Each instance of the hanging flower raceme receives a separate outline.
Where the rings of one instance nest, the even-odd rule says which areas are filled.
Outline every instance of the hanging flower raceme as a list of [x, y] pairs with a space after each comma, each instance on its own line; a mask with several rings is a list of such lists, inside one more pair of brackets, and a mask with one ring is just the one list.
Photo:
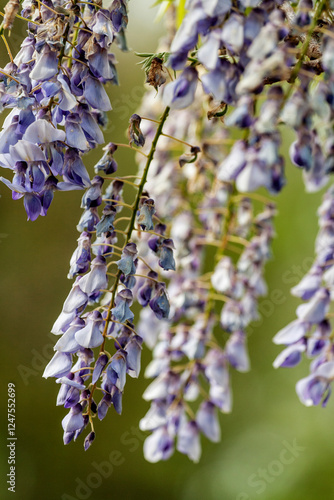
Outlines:
[[[219, 412], [230, 412], [232, 407], [230, 373], [233, 368], [243, 372], [248, 370], [250, 364], [247, 351], [246, 330], [248, 324], [257, 318], [257, 298], [267, 292], [263, 277], [263, 266], [270, 256], [270, 246], [273, 235], [272, 220], [275, 214], [275, 207], [269, 201], [263, 212], [253, 215], [251, 199], [237, 196], [232, 192], [232, 185], [217, 179], [214, 174], [223, 159], [221, 150], [208, 147], [221, 139], [219, 122], [212, 126], [199, 139], [190, 124], [198, 121], [198, 106], [193, 105], [187, 112], [181, 126], [179, 116], [171, 116], [166, 126], [168, 137], [175, 134], [187, 144], [203, 140], [195, 163], [184, 163], [182, 170], [176, 161], [172, 138], [166, 138], [157, 149], [155, 165], [149, 175], [147, 187], [155, 201], [157, 217], [166, 222], [173, 240], [173, 259], [177, 272], [171, 275], [167, 290], [170, 298], [170, 311], [168, 320], [158, 322], [159, 316], [145, 306], [152, 305], [153, 284], [143, 280], [138, 287], [138, 299], [144, 307], [139, 325], [139, 332], [147, 345], [153, 349], [153, 359], [145, 371], [146, 376], [154, 379], [142, 396], [151, 404], [148, 414], [140, 421], [140, 428], [151, 433], [144, 443], [144, 453], [147, 460], [155, 462], [169, 458], [176, 449], [197, 463], [201, 454], [200, 434], [217, 443], [220, 438]], [[156, 234], [149, 238], [144, 261], [154, 269], [154, 254], [160, 255], [159, 265], [163, 268], [161, 255], [170, 256], [169, 240], [163, 237], [166, 226], [157, 223], [154, 230]], [[206, 273], [203, 267], [211, 248], [219, 247], [216, 254], [219, 259], [213, 272]], [[230, 240], [237, 242], [245, 249], [237, 260], [230, 249]], [[153, 119], [150, 99], [140, 111]], [[172, 200], [164, 198], [166, 185], [175, 193]], [[196, 198], [196, 213], [187, 203]], [[139, 248], [145, 249], [146, 241], [139, 241]], [[235, 212], [239, 213], [236, 223], [231, 215]], [[223, 236], [228, 231], [228, 240]], [[156, 279], [156, 274], [151, 273], [151, 277]], [[150, 133], [150, 122], [146, 130]], [[187, 199], [182, 195], [188, 193]]]
[[[105, 141], [100, 126], [104, 120], [103, 115], [112, 108], [105, 87], [106, 82], [117, 83], [114, 55], [109, 51], [113, 42], [121, 37], [127, 21], [125, 2], [113, 2], [107, 10], [100, 4], [73, 2], [69, 9], [66, 1], [35, 4], [27, 0], [23, 4], [22, 14], [30, 21], [28, 35], [15, 59], [0, 71], [0, 109], [12, 109], [4, 123], [0, 138], [0, 166], [13, 171], [12, 182], [2, 176], [0, 180], [12, 190], [14, 199], [23, 198], [28, 219], [34, 220], [40, 215], [46, 215], [55, 191], [62, 190], [83, 189], [90, 185], [90, 178], [81, 158], [83, 154]], [[12, 22], [6, 18], [5, 26], [10, 29]], [[18, 12], [16, 3], [13, 12]]]
[[[201, 452], [200, 437], [201, 432], [214, 443], [220, 440], [220, 429], [217, 411], [231, 412], [232, 402], [230, 383], [230, 368], [243, 372], [250, 370], [246, 342], [246, 328], [251, 321], [257, 319], [257, 298], [267, 292], [263, 277], [263, 267], [270, 254], [269, 248], [273, 236], [272, 221], [275, 211], [271, 204], [253, 220], [254, 235], [235, 265], [230, 257], [222, 255], [211, 277], [212, 284], [203, 281], [199, 271], [196, 278], [190, 276], [187, 267], [179, 269], [178, 274], [170, 280], [169, 291], [173, 313], [166, 327], [162, 327], [153, 351], [153, 360], [146, 370], [146, 376], [155, 378], [142, 397], [151, 403], [149, 413], [141, 420], [140, 429], [153, 432], [144, 445], [144, 453], [147, 460], [154, 462], [168, 458], [173, 452], [175, 445], [177, 450], [188, 455], [195, 463], [199, 460]], [[151, 320], [145, 313], [142, 317], [139, 332], [143, 332], [149, 328]], [[165, 455], [165, 439], [169, 444]], [[209, 384], [208, 394], [202, 398]], [[220, 315], [216, 313], [216, 307], [220, 308]], [[229, 234], [233, 238], [232, 227]], [[191, 410], [194, 404], [197, 411]], [[192, 238], [197, 238], [195, 233]]]
[[[124, 179], [135, 191], [135, 200], [133, 205], [126, 204], [122, 194], [124, 183], [121, 178], [103, 177], [96, 175], [82, 197], [81, 207], [84, 211], [77, 228], [80, 233], [78, 245], [71, 258], [69, 278], [77, 277], [51, 332], [61, 337], [55, 345], [56, 353], [45, 369], [44, 377], [55, 377], [62, 386], [56, 403], [70, 409], [70, 413], [63, 419], [64, 444], [76, 439], [86, 426], [90, 424], [90, 430], [84, 441], [84, 446], [87, 450], [95, 438], [93, 419], [97, 415], [101, 421], [112, 404], [117, 414], [122, 412], [122, 400], [127, 374], [133, 377], [139, 377], [142, 339], [136, 332], [134, 322], [135, 317], [132, 308], [134, 301], [142, 302], [137, 296], [137, 270], [140, 254], [133, 239], [136, 232], [145, 234], [149, 237], [161, 236], [160, 248], [157, 252], [156, 265], [169, 270], [175, 269], [173, 257], [173, 241], [164, 235], [166, 228], [162, 223], [160, 233], [153, 233], [155, 215], [154, 200], [144, 194], [143, 186]], [[151, 289], [144, 294], [155, 317], [161, 319], [168, 319], [170, 307], [165, 283], [147, 265], [138, 279], [148, 281]], [[102, 164], [104, 173], [110, 172], [109, 167], [104, 168], [106, 161], [116, 161], [106, 155], [113, 155], [117, 148], [110, 144], [98, 165]], [[118, 230], [118, 223], [123, 219], [129, 221], [126, 231]], [[105, 348], [111, 341], [114, 353]], [[125, 210], [130, 212], [130, 217], [122, 217]], [[99, 399], [97, 387], [103, 394]]]

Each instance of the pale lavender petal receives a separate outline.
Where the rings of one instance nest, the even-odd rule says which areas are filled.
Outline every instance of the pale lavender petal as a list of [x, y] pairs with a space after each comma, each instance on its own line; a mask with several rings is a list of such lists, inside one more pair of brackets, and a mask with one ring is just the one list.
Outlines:
[[296, 320], [289, 324], [277, 333], [273, 339], [273, 342], [278, 345], [283, 344], [291, 344], [296, 342], [303, 338], [306, 334], [309, 328], [307, 323], [302, 321]]
[[196, 421], [198, 426], [205, 436], [213, 442], [218, 442], [221, 436], [220, 427], [216, 409], [214, 405], [209, 401], [204, 401], [201, 405], [197, 413], [196, 417]]
[[59, 352], [56, 353], [45, 368], [43, 375], [44, 378], [53, 377], [61, 377], [67, 374], [71, 370], [72, 364], [72, 358], [71, 354]]
[[144, 457], [148, 462], [155, 463], [161, 460], [166, 460], [173, 454], [174, 450], [174, 443], [172, 439], [169, 435], [164, 426], [154, 432], [145, 440], [144, 445]]
[[53, 142], [58, 141], [65, 141], [65, 131], [57, 129], [49, 122], [43, 119], [39, 119], [32, 123], [27, 129], [23, 136], [23, 140], [29, 141], [35, 144], [44, 144]]

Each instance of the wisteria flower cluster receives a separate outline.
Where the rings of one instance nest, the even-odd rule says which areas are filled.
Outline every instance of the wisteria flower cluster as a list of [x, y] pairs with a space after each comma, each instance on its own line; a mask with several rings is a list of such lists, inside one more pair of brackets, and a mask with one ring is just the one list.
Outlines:
[[[124, 29], [127, 23], [126, 7], [124, 2], [114, 1], [109, 9], [103, 9], [101, 4], [70, 2], [37, 2], [23, 1], [21, 15], [28, 18], [28, 35], [23, 42], [20, 50], [1, 72], [2, 78], [0, 90], [0, 109], [12, 109], [3, 124], [0, 140], [0, 166], [12, 170], [13, 175], [12, 182], [2, 176], [0, 180], [12, 190], [14, 199], [23, 198], [25, 209], [30, 220], [36, 220], [39, 215], [46, 215], [56, 190], [86, 189], [90, 184], [90, 179], [81, 155], [105, 141], [100, 127], [105, 123], [105, 113], [112, 108], [104, 86], [107, 82], [118, 83], [114, 56], [109, 49], [115, 40], [124, 45]], [[15, 9], [21, 8], [18, 0], [7, 4]], [[6, 17], [4, 27], [9, 23]]]
[[[334, 169], [334, 50], [333, 5], [330, 0], [301, 0], [295, 3], [279, 0], [195, 0], [160, 2], [166, 21], [166, 33], [155, 53], [137, 54], [145, 69], [147, 90], [140, 108], [129, 117], [128, 144], [117, 144], [102, 135], [110, 108], [109, 84], [118, 84], [115, 55], [110, 51], [113, 43], [127, 51], [125, 35], [128, 19], [127, 1], [113, 0], [107, 8], [101, 1], [57, 0], [10, 0], [5, 7], [0, 32], [8, 50], [6, 37], [17, 17], [27, 24], [27, 34], [17, 55], [0, 71], [0, 110], [9, 110], [0, 135], [0, 166], [5, 170], [1, 182], [11, 189], [14, 200], [21, 198], [30, 221], [46, 215], [56, 191], [83, 190], [77, 245], [71, 257], [68, 276], [73, 283], [51, 331], [57, 337], [54, 356], [46, 366], [43, 377], [54, 377], [59, 387], [57, 403], [67, 410], [62, 422], [64, 444], [69, 443], [85, 431], [84, 446], [86, 451], [95, 439], [96, 420], [103, 420], [111, 407], [120, 415], [127, 376], [137, 378], [141, 371], [141, 349], [150, 349], [153, 356], [144, 373], [151, 380], [142, 397], [150, 406], [140, 422], [140, 430], [148, 432], [143, 453], [150, 463], [168, 459], [176, 449], [197, 463], [201, 455], [201, 434], [215, 443], [220, 440], [220, 414], [232, 411], [231, 378], [234, 370], [245, 373], [251, 368], [247, 348], [247, 327], [258, 318], [258, 298], [268, 293], [263, 270], [271, 254], [276, 209], [272, 198], [256, 192], [262, 188], [276, 196], [286, 184], [284, 159], [281, 153], [282, 129], [288, 127], [295, 138], [289, 150], [292, 163], [302, 171], [307, 192], [319, 191], [329, 182]], [[334, 349], [330, 309], [334, 294], [334, 187], [330, 186], [319, 209], [319, 228], [314, 265], [291, 293], [306, 302], [297, 307], [297, 318], [275, 335], [274, 342], [286, 346], [273, 363], [275, 367], [294, 367], [304, 354], [311, 359], [311, 374], [297, 383], [296, 392], [304, 405], [327, 404], [334, 375]], [[138, 174], [130, 177], [117, 159], [117, 150], [123, 147], [131, 148], [138, 164]], [[100, 160], [91, 169], [84, 166], [84, 153], [104, 144]]]

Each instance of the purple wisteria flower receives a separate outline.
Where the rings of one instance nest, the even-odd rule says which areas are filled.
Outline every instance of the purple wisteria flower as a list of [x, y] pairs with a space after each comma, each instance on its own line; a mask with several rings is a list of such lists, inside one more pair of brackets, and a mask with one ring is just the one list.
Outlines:
[[182, 73], [178, 79], [168, 84], [164, 87], [163, 100], [165, 105], [170, 107], [173, 109], [182, 109], [188, 107], [194, 101], [198, 80], [198, 74], [196, 69], [191, 67], [187, 67]]
[[[11, 109], [0, 133], [0, 165], [12, 171], [14, 179], [0, 178], [12, 190], [14, 200], [22, 197], [29, 220], [36, 220], [39, 215], [46, 215], [55, 191], [86, 188], [90, 183], [89, 176], [81, 159], [82, 154], [105, 142], [100, 127], [100, 114], [112, 108], [104, 86], [108, 82], [117, 83], [117, 76], [114, 64], [114, 55], [109, 51], [113, 40], [124, 36], [123, 31], [127, 23], [126, 2], [113, 2], [108, 9], [79, 5], [65, 16], [63, 10], [64, 2], [51, 2], [45, 8], [36, 9], [27, 1], [22, 13], [32, 21], [28, 26], [28, 35], [23, 42], [20, 51], [12, 62], [0, 74], [0, 109]], [[74, 33], [74, 46], [68, 43]]]

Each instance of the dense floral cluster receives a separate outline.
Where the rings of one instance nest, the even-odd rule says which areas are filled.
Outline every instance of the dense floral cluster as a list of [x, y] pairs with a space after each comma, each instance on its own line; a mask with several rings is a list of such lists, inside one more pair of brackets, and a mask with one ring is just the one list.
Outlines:
[[[89, 428], [83, 445], [87, 450], [95, 439], [94, 417], [103, 420], [111, 406], [120, 414], [126, 376], [139, 377], [143, 344], [154, 353], [144, 375], [153, 380], [142, 395], [151, 405], [139, 428], [150, 433], [144, 443], [144, 455], [151, 463], [170, 458], [175, 448], [196, 462], [201, 456], [201, 433], [214, 443], [220, 439], [219, 413], [232, 411], [230, 379], [233, 369], [246, 373], [250, 367], [247, 346], [247, 326], [258, 317], [258, 298], [267, 292], [263, 268], [270, 257], [276, 211], [272, 200], [254, 192], [262, 186], [271, 194], [278, 194], [285, 185], [284, 160], [280, 152], [283, 124], [296, 135], [289, 152], [293, 164], [302, 169], [307, 191], [316, 191], [325, 186], [334, 170], [333, 110], [334, 36], [329, 2], [301, 0], [297, 6], [281, 0], [187, 0], [182, 24], [175, 30], [175, 21], [183, 10], [183, 2], [170, 2], [166, 15], [168, 31], [157, 53], [142, 54], [149, 89], [138, 112], [129, 117], [128, 144], [107, 143], [90, 179], [81, 155], [105, 141], [101, 130], [111, 107], [104, 84], [117, 82], [114, 55], [109, 51], [113, 41], [126, 50], [127, 2], [114, 0], [107, 9], [101, 2], [23, 0], [21, 16], [28, 20], [28, 34], [15, 58], [0, 73], [0, 108], [11, 109], [0, 135], [0, 166], [13, 171], [13, 179], [0, 178], [13, 192], [13, 199], [23, 198], [29, 220], [46, 214], [56, 190], [85, 189], [80, 207], [84, 210], [76, 228], [81, 235], [70, 262], [69, 278], [75, 280], [51, 332], [58, 336], [54, 355], [45, 370], [44, 377], [55, 377], [60, 387], [56, 403], [70, 410], [62, 422], [65, 445]], [[311, 375], [297, 383], [297, 392], [304, 405], [327, 403], [334, 374], [333, 347], [329, 310], [333, 296], [334, 228], [334, 190], [330, 187], [319, 210], [320, 224], [314, 266], [291, 293], [308, 302], [297, 307], [298, 319], [279, 332], [273, 341], [287, 346], [274, 362], [274, 367], [297, 365], [303, 352], [312, 358]], [[117, 164], [117, 149], [130, 146], [136, 153], [139, 170], [137, 176], [127, 176]], [[0, 30], [10, 29], [19, 10], [19, 2], [9, 1]]]
[[76, 1], [34, 2], [25, 0], [22, 5], [22, 16], [29, 18], [28, 35], [24, 40], [17, 55], [0, 73], [0, 110], [12, 109], [4, 122], [0, 138], [0, 165], [14, 172], [12, 181], [1, 177], [2, 181], [12, 190], [14, 199], [23, 198], [28, 219], [34, 220], [40, 215], [46, 215], [56, 190], [83, 189], [90, 185], [90, 178], [82, 160], [82, 154], [105, 142], [101, 128], [106, 122], [105, 113], [112, 108], [104, 86], [107, 82], [118, 83], [114, 56], [109, 50], [115, 39], [119, 45], [124, 46], [124, 29], [127, 23], [126, 2], [115, 0], [108, 9], [102, 8], [102, 2], [93, 3]]
[[[128, 207], [140, 228], [150, 233], [153, 228], [154, 201], [141, 193], [140, 187], [129, 181], [136, 188], [137, 212], [124, 202], [122, 194], [124, 182], [117, 179], [111, 181], [103, 193], [104, 178], [97, 175], [93, 179], [90, 187], [83, 196], [81, 206], [84, 211], [77, 228], [80, 233], [78, 245], [71, 258], [69, 278], [76, 278], [71, 290], [63, 305], [63, 309], [51, 331], [61, 337], [55, 345], [56, 353], [45, 369], [44, 377], [57, 377], [57, 383], [61, 383], [57, 403], [71, 410], [63, 420], [64, 438], [65, 445], [76, 438], [90, 422], [91, 430], [85, 440], [85, 449], [89, 448], [95, 437], [93, 418], [96, 414], [101, 421], [112, 404], [117, 414], [122, 412], [122, 397], [127, 375], [138, 378], [140, 367], [142, 337], [137, 334], [133, 323], [134, 317], [131, 307], [135, 298], [143, 305], [148, 305], [158, 319], [168, 318], [169, 306], [164, 283], [157, 280], [158, 274], [151, 271], [149, 266], [139, 278], [145, 281], [145, 287], [137, 286], [138, 249], [136, 243], [130, 241], [131, 230], [122, 247], [116, 245], [125, 234], [115, 227], [120, 220], [119, 214]], [[155, 252], [159, 254], [158, 265], [165, 269], [175, 269], [173, 262], [173, 241], [162, 238], [161, 243], [157, 242]], [[115, 161], [111, 155], [108, 161], [105, 157], [116, 149], [110, 143], [106, 153], [95, 168], [109, 171]], [[105, 350], [105, 342], [111, 339], [114, 343], [115, 352], [113, 356]], [[97, 405], [93, 397], [97, 387], [103, 395]], [[128, 217], [122, 217], [130, 223], [134, 230], [133, 220]], [[99, 348], [99, 355], [94, 359], [94, 348]], [[111, 263], [116, 266], [116, 274], [112, 273]], [[109, 277], [114, 281], [108, 290]], [[79, 359], [73, 364], [73, 354]], [[93, 306], [93, 310], [86, 311], [87, 306]], [[161, 237], [165, 230], [161, 227]], [[90, 389], [85, 385], [88, 380]]]
[[[152, 404], [147, 414], [140, 422], [140, 429], [153, 432], [144, 443], [145, 458], [153, 462], [167, 458], [173, 453], [175, 440], [177, 450], [188, 455], [193, 461], [198, 461], [201, 453], [200, 432], [215, 443], [221, 438], [217, 411], [230, 412], [232, 405], [230, 382], [231, 368], [244, 372], [250, 369], [246, 343], [246, 326], [257, 317], [257, 298], [267, 292], [263, 278], [263, 267], [270, 254], [270, 245], [273, 235], [272, 220], [276, 210], [270, 202], [263, 208], [263, 202], [253, 203], [251, 199], [236, 194], [231, 185], [216, 177], [217, 166], [224, 163], [224, 154], [219, 146], [225, 141], [219, 120], [207, 126], [204, 112], [195, 104], [182, 114], [170, 118], [165, 128], [166, 134], [191, 141], [199, 145], [202, 152], [197, 164], [187, 162], [181, 170], [173, 158], [172, 147], [173, 140], [167, 137], [161, 142], [148, 178], [147, 188], [156, 201], [158, 217], [165, 221], [175, 244], [176, 273], [171, 274], [167, 291], [171, 308], [168, 322], [158, 322], [150, 310], [142, 309], [139, 332], [148, 346], [153, 348], [153, 359], [146, 369], [146, 376], [155, 378], [142, 396]], [[152, 109], [153, 95], [148, 97], [140, 112], [153, 118]], [[205, 263], [209, 248], [216, 249], [213, 273]], [[153, 267], [155, 258], [147, 251], [144, 259]], [[144, 131], [149, 138], [153, 131], [150, 124]], [[173, 194], [173, 199], [166, 198], [166, 185]], [[201, 137], [197, 137], [196, 128], [201, 123]], [[146, 241], [141, 241], [139, 248], [145, 252]], [[199, 91], [195, 99], [205, 103]], [[197, 207], [194, 214], [192, 207], [196, 199]]]

